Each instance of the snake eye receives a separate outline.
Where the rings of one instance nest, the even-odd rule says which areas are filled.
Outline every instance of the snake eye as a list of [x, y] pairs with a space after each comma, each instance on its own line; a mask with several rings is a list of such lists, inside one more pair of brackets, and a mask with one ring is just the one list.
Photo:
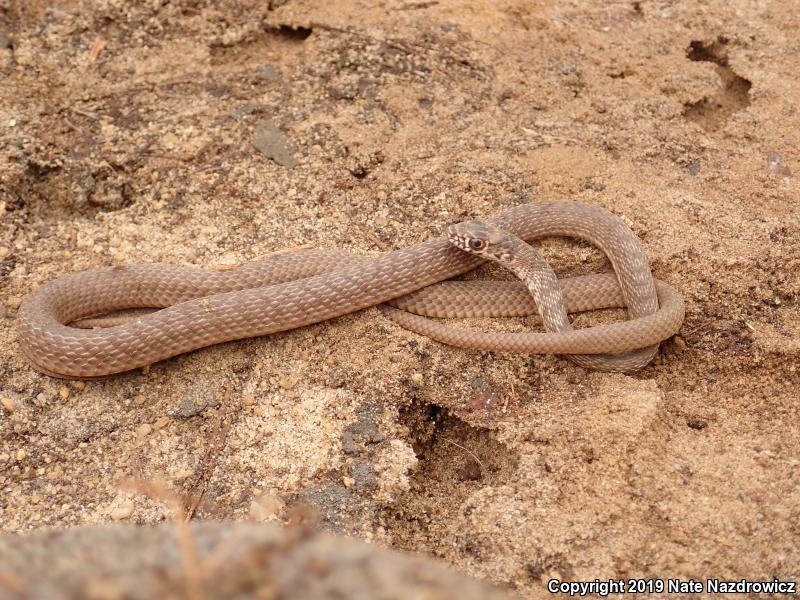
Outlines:
[[476, 238], [469, 239], [469, 245], [471, 249], [476, 250], [481, 250], [485, 248], [486, 244], [485, 240]]

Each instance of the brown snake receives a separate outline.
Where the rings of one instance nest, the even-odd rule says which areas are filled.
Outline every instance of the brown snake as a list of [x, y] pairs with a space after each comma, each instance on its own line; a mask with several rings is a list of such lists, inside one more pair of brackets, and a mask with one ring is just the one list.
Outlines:
[[[525, 285], [526, 291], [548, 332], [562, 332], [573, 331], [566, 309], [576, 310], [576, 304], [572, 296], [599, 303], [591, 307], [625, 306], [616, 277], [610, 274], [588, 277], [572, 278], [564, 287], [571, 302], [565, 302], [565, 295], [553, 270], [536, 249], [516, 236], [478, 220], [473, 220], [451, 225], [446, 232], [450, 243], [461, 250], [496, 262], [514, 273]], [[410, 306], [409, 302], [420, 302], [413, 294], [397, 302], [411, 313], [384, 307], [390, 317], [403, 326], [423, 335], [457, 346], [483, 350], [520, 351], [523, 344], [527, 347], [531, 342], [531, 334], [486, 333], [452, 328], [417, 315], [421, 313], [448, 316], [440, 311], [432, 311], [424, 307]], [[600, 370], [625, 372], [641, 368], [651, 361], [658, 348], [654, 345], [627, 352], [602, 354], [569, 354], [568, 358], [581, 366]], [[605, 336], [607, 345], [611, 347], [610, 340], [615, 334], [629, 343], [638, 338], [646, 345], [653, 331], [640, 320], [601, 328], [593, 328], [593, 333]], [[683, 321], [682, 302], [676, 292], [661, 282], [655, 281], [662, 310], [658, 320], [674, 309], [681, 308], [675, 314], [677, 327]], [[498, 302], [484, 302], [496, 307]]]
[[[531, 299], [512, 286], [492, 284], [493, 290], [453, 291], [450, 283], [401, 298], [417, 290], [468, 271], [483, 262], [481, 258], [456, 249], [445, 236], [368, 259], [331, 251], [282, 252], [226, 271], [161, 265], [135, 265], [100, 269], [61, 277], [44, 285], [25, 297], [18, 312], [18, 335], [21, 348], [36, 369], [57, 377], [98, 377], [131, 370], [208, 345], [293, 329], [396, 299], [395, 306], [411, 309], [422, 306], [428, 315], [453, 316], [531, 313]], [[632, 320], [598, 327], [552, 333], [483, 334], [449, 329], [417, 316], [390, 309], [401, 322], [405, 315], [436, 338], [467, 347], [535, 353], [593, 354], [626, 353], [634, 358], [609, 357], [612, 363], [593, 365], [610, 370], [628, 370], [643, 366], [655, 355], [658, 343], [676, 333], [683, 320], [683, 301], [675, 289], [653, 279], [640, 242], [622, 220], [602, 208], [571, 202], [552, 202], [517, 206], [486, 221], [525, 240], [550, 236], [580, 237], [600, 248], [609, 258], [617, 275], [596, 275], [561, 281], [568, 311], [624, 304]], [[68, 325], [84, 318], [134, 307], [155, 307], [163, 309], [104, 329], [81, 329]], [[474, 299], [498, 304], [498, 310], [470, 308]], [[512, 290], [505, 299], [501, 292]]]

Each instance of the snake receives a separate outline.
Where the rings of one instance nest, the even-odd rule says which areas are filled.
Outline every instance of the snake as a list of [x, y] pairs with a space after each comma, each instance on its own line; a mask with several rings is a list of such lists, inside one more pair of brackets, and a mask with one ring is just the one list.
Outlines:
[[[497, 263], [513, 273], [523, 282], [547, 332], [573, 331], [568, 315], [568, 308], [576, 312], [575, 302], [565, 303], [564, 296], [555, 272], [536, 249], [515, 235], [479, 220], [469, 220], [449, 226], [446, 234], [451, 244], [465, 252], [477, 255]], [[432, 322], [425, 315], [443, 316], [441, 311], [415, 307], [407, 303], [414, 300], [413, 295], [404, 305], [406, 313], [396, 309], [384, 308], [386, 314], [399, 324], [415, 332], [448, 344], [470, 349], [504, 351], [514, 351], [520, 343], [531, 339], [528, 335], [521, 336], [460, 330]], [[566, 355], [568, 359], [581, 366], [596, 370], [628, 372], [641, 368], [651, 361], [658, 347], [654, 345], [622, 353]], [[576, 296], [606, 301], [592, 307], [607, 308], [624, 305], [621, 295], [612, 293], [619, 290], [615, 278], [600, 274], [600, 278], [590, 279], [593, 292]], [[632, 327], [623, 323], [621, 335], [629, 340], [644, 330], [640, 321]], [[661, 304], [670, 303], [673, 297], [669, 290], [660, 288], [657, 280], [656, 288]], [[601, 330], [606, 337], [618, 326]], [[575, 283], [570, 283], [565, 287], [574, 295]], [[461, 316], [475, 316], [474, 311], [461, 311]], [[605, 286], [610, 292], [598, 293]], [[496, 306], [497, 302], [486, 302], [491, 306]], [[583, 286], [588, 283], [584, 277]], [[498, 316], [494, 310], [491, 316]]]
[[[640, 241], [622, 219], [602, 207], [569, 201], [521, 204], [485, 219], [485, 223], [523, 241], [553, 236], [582, 238], [606, 254], [614, 272], [559, 280], [567, 312], [607, 306], [625, 306], [630, 320], [587, 328], [544, 332], [486, 333], [456, 330], [428, 319], [432, 316], [481, 316], [497, 314], [535, 314], [539, 308], [524, 282], [515, 287], [492, 282], [482, 288], [471, 282], [444, 281], [476, 268], [489, 257], [459, 248], [445, 235], [372, 257], [355, 256], [342, 251], [318, 249], [276, 253], [229, 270], [150, 264], [134, 264], [101, 268], [58, 277], [23, 297], [16, 320], [20, 349], [37, 371], [59, 378], [103, 377], [149, 366], [157, 362], [210, 345], [299, 328], [388, 302], [387, 312], [403, 326], [419, 327], [432, 337], [469, 348], [530, 353], [552, 353], [576, 356], [580, 363], [588, 355], [598, 355], [594, 368], [623, 371], [641, 368], [655, 356], [659, 343], [677, 333], [684, 319], [684, 303], [679, 293], [666, 283], [654, 279]], [[83, 319], [138, 307], [160, 309], [107, 327], [75, 327]], [[420, 314], [404, 312], [415, 308]]]

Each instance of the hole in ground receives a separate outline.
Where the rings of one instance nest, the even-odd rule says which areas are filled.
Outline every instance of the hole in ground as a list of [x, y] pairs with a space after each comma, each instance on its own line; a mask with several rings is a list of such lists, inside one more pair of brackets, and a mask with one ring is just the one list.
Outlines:
[[282, 24], [275, 30], [279, 35], [289, 40], [302, 41], [306, 40], [311, 35], [313, 31], [311, 27], [295, 26]]
[[411, 479], [411, 487], [393, 505], [385, 510], [382, 521], [397, 547], [417, 551], [426, 551], [438, 556], [446, 556], [448, 551], [452, 551], [452, 523], [458, 520], [458, 514], [467, 498], [484, 487], [501, 485], [512, 480], [518, 464], [518, 455], [494, 438], [490, 430], [472, 426], [434, 404], [415, 402], [400, 413], [401, 422], [408, 427], [408, 440], [420, 460]]
[[685, 104], [683, 113], [684, 117], [698, 124], [708, 131], [714, 131], [720, 129], [732, 114], [750, 106], [749, 91], [753, 83], [738, 75], [729, 65], [727, 49], [728, 39], [720, 35], [715, 41], [708, 43], [696, 40], [691, 42], [686, 56], [691, 60], [698, 62], [710, 62], [715, 64], [721, 83], [721, 87], [699, 101]]

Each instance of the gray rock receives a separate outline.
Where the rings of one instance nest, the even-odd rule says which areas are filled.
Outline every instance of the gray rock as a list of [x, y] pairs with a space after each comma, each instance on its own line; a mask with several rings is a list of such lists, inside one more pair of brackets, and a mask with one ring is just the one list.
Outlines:
[[341, 537], [315, 533], [298, 527], [287, 529], [256, 524], [196, 522], [187, 525], [183, 548], [174, 523], [149, 528], [126, 525], [83, 527], [59, 531], [40, 531], [27, 536], [0, 535], [0, 599], [27, 598], [31, 600], [189, 598], [218, 599], [270, 598], [299, 599], [348, 598], [354, 600], [424, 598], [431, 600], [448, 598], [497, 600], [510, 598], [506, 593], [456, 573], [430, 557], [408, 555]]
[[292, 155], [293, 151], [288, 138], [284, 132], [274, 124], [268, 121], [263, 121], [256, 128], [252, 143], [260, 152], [281, 166], [289, 167], [293, 167], [298, 163]]

